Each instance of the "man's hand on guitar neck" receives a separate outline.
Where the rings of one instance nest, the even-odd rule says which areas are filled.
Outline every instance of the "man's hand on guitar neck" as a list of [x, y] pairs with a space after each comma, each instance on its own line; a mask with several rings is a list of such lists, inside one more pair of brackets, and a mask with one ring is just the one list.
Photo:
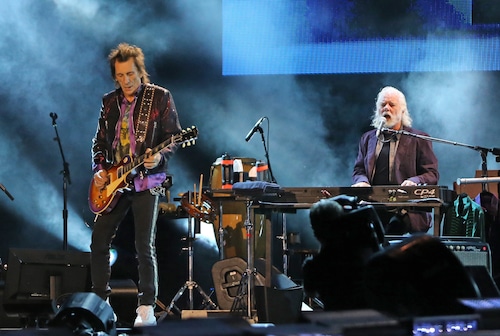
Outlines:
[[107, 171], [103, 170], [98, 170], [94, 175], [94, 183], [96, 187], [100, 189], [104, 187], [108, 181], [108, 176]]
[[152, 169], [158, 166], [160, 163], [162, 159], [162, 155], [159, 153], [154, 154], [156, 155], [150, 155], [152, 151], [149, 147], [145, 152], [146, 156], [144, 160], [144, 167], [147, 169]]

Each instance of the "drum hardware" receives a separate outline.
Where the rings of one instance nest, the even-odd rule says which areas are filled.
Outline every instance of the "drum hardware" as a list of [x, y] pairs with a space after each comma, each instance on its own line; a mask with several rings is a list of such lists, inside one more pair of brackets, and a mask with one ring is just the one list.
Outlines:
[[[181, 205], [184, 210], [192, 217], [200, 221], [208, 222], [213, 224], [216, 214], [214, 210], [214, 205], [212, 200], [208, 196], [200, 192], [198, 194], [189, 192], [185, 193], [181, 198]], [[196, 203], [193, 202], [192, 199], [197, 199]]]
[[171, 203], [163, 202], [159, 202], [158, 207], [159, 211], [159, 215], [171, 214], [175, 214], [177, 211], [177, 207], [175, 204]]
[[163, 311], [159, 313], [158, 321], [162, 320], [174, 310], [180, 315], [181, 309], [175, 304], [183, 295], [187, 288], [188, 291], [188, 301], [189, 309], [193, 310], [194, 307], [193, 294], [195, 288], [203, 298], [203, 302], [207, 308], [218, 310], [219, 308], [198, 284], [193, 278], [194, 255], [193, 242], [196, 238], [196, 227], [199, 227], [200, 220], [210, 220], [212, 215], [212, 207], [210, 199], [202, 194], [201, 190], [203, 174], [200, 177], [200, 190], [196, 194], [196, 185], [193, 192], [186, 192], [181, 199], [181, 205], [189, 215], [188, 220], [188, 234], [186, 238], [188, 255], [188, 279], [175, 295], [168, 306], [168, 307], [160, 302], [156, 302]]
[[251, 213], [251, 208], [253, 204], [253, 200], [246, 200], [246, 217], [244, 225], [246, 229], [247, 235], [247, 267], [241, 278], [240, 285], [238, 289], [238, 293], [232, 305], [231, 311], [241, 310], [245, 310], [247, 319], [253, 319], [254, 295], [255, 278], [257, 274], [257, 272], [254, 266], [254, 255], [253, 251], [254, 237], [254, 227], [250, 219]]
[[222, 164], [222, 189], [232, 189], [233, 181], [233, 170], [234, 158], [233, 160], [227, 152], [222, 156], [221, 166]]
[[166, 198], [166, 202], [158, 202], [158, 215], [160, 216], [167, 215], [179, 217], [187, 217], [180, 212], [184, 211], [175, 204], [171, 202], [171, 194], [170, 189], [173, 184], [171, 175], [167, 175], [166, 179], [161, 185], [164, 189], [164, 197]]

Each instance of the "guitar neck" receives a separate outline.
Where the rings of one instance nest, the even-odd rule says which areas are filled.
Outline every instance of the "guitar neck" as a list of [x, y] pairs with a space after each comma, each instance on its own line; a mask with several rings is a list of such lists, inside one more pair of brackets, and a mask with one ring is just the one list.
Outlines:
[[146, 154], [143, 154], [135, 158], [131, 163], [133, 167], [130, 169], [134, 169], [138, 167], [143, 164], [146, 158], [159, 152], [166, 147], [170, 145], [175, 142], [174, 141], [170, 139], [152, 148], [150, 153]]
[[143, 154], [135, 158], [128, 163], [126, 163], [122, 166], [124, 174], [126, 174], [131, 171], [137, 168], [144, 163], [144, 161], [148, 156], [154, 155], [172, 144], [183, 144], [192, 142], [196, 139], [198, 132], [196, 126], [192, 126], [188, 131], [183, 131], [183, 133], [173, 135], [168, 139], [164, 141], [155, 147], [151, 148], [151, 152], [147, 154]]

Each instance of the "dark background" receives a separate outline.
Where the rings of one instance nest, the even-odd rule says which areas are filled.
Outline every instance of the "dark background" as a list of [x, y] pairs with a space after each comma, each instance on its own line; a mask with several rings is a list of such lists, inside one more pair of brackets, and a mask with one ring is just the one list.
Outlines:
[[[225, 152], [238, 157], [265, 159], [264, 147], [258, 133], [246, 143], [244, 137], [260, 117], [269, 118], [262, 124], [275, 177], [280, 186], [348, 186], [360, 135], [368, 130], [376, 93], [385, 85], [396, 86], [406, 93], [409, 109], [414, 119], [414, 126], [453, 144], [435, 143], [434, 147], [440, 163], [440, 185], [452, 187], [457, 178], [472, 177], [481, 166], [480, 153], [465, 145], [499, 148], [499, 104], [500, 74], [497, 70], [481, 71], [470, 64], [469, 70], [449, 71], [406, 72], [402, 71], [331, 74], [268, 74], [223, 76], [223, 33], [222, 6], [237, 2], [209, 0], [136, 1], [58, 0], [6, 1], [0, 10], [0, 114], [2, 118], [0, 125], [0, 181], [14, 197], [14, 201], [0, 195], [0, 256], [5, 264], [10, 247], [53, 249], [63, 249], [63, 162], [55, 131], [59, 134], [65, 159], [69, 163], [70, 182], [67, 186], [68, 215], [68, 244], [70, 249], [88, 251], [93, 217], [87, 206], [87, 194], [91, 173], [90, 146], [96, 125], [102, 94], [113, 89], [106, 58], [111, 48], [124, 41], [143, 47], [152, 81], [171, 90], [184, 128], [196, 125], [200, 131], [195, 146], [180, 149], [171, 162], [170, 167], [174, 182], [171, 199], [199, 185], [200, 173], [207, 188], [213, 162]], [[182, 239], [186, 234], [186, 220], [163, 217], [159, 219], [157, 244], [161, 274], [160, 299], [167, 304], [186, 279], [187, 259]], [[218, 255], [212, 223], [203, 223], [195, 244], [195, 278], [208, 293], [212, 287], [210, 270]], [[119, 258], [114, 275], [133, 278], [135, 274], [130, 222], [125, 222], [115, 240]], [[288, 231], [300, 233], [300, 248], [313, 249], [318, 246], [309, 226], [306, 210], [287, 218]], [[380, 1], [380, 7], [371, 4], [356, 25], [356, 31], [370, 26], [368, 37], [376, 33], [377, 20], [385, 20], [393, 1]], [[328, 11], [336, 1], [302, 1], [302, 5], [323, 5]], [[492, 24], [487, 30], [494, 44], [498, 42], [498, 24]], [[495, 157], [488, 154], [488, 169], [499, 169]], [[273, 25], [261, 28], [264, 33], [273, 34]], [[384, 25], [380, 36], [387, 37], [390, 26]], [[56, 113], [58, 117], [54, 128], [49, 113]], [[496, 49], [490, 55], [493, 62], [497, 59]], [[390, 17], [405, 15], [395, 10]], [[394, 29], [405, 25], [402, 18]], [[368, 26], [371, 12], [376, 15]]]

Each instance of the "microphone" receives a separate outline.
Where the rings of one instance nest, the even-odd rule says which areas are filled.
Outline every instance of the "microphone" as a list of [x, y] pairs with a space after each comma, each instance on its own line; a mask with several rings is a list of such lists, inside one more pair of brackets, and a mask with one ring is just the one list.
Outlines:
[[387, 121], [385, 117], [383, 117], [382, 116], [381, 121], [377, 129], [376, 133], [376, 137], [378, 138]]
[[256, 131], [260, 129], [260, 125], [266, 117], [264, 116], [265, 117], [261, 117], [245, 137], [245, 141], [248, 142]]
[[498, 148], [492, 148], [491, 151], [492, 154], [497, 156], [500, 155], [500, 149]]
[[52, 119], [53, 125], [55, 125], [55, 121], [57, 118], [58, 117], [56, 113], [51, 112], [50, 115], [50, 116]]

